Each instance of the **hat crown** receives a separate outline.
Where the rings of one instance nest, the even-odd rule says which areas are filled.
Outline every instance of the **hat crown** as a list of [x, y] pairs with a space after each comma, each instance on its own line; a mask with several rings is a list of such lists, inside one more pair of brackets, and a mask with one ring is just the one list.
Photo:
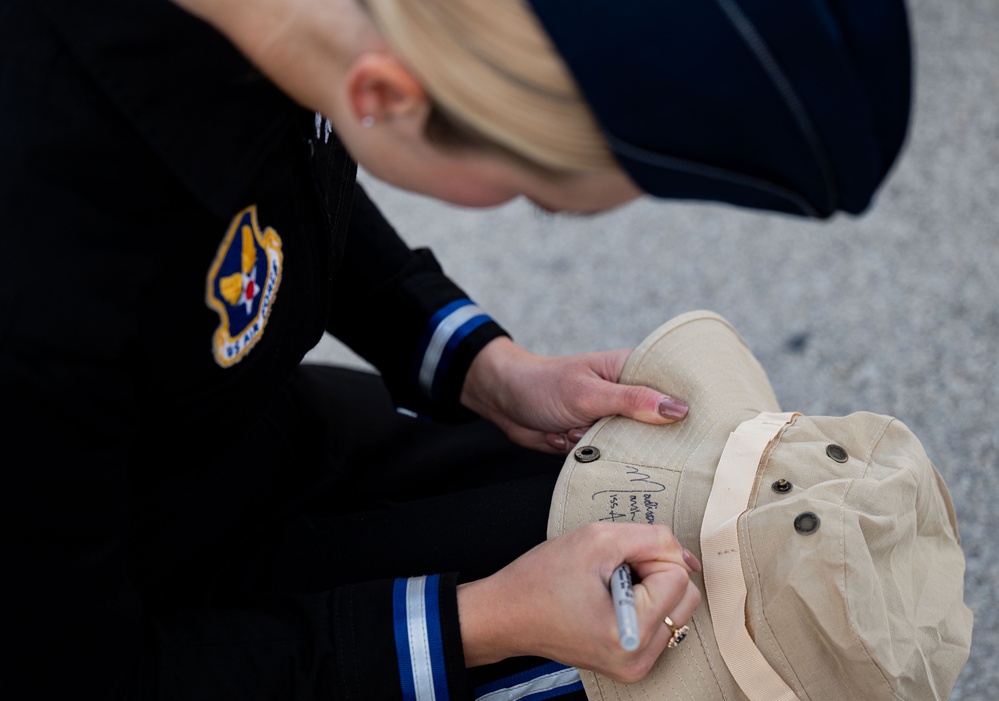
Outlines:
[[[754, 639], [774, 669], [788, 671], [789, 683], [809, 699], [946, 698], [968, 654], [972, 616], [963, 601], [964, 562], [949, 492], [916, 436], [897, 418], [860, 411], [845, 417], [796, 417], [756, 467], [755, 499], [740, 520], [740, 543]], [[817, 527], [805, 534], [796, 530], [796, 519], [803, 514], [815, 514]], [[794, 486], [787, 492], [776, 491], [771, 486], [781, 478]]]

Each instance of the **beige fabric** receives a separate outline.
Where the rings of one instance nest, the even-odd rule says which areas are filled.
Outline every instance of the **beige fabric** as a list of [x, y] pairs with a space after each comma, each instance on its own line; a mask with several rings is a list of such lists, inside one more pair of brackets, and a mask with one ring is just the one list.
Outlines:
[[720, 653], [737, 684], [751, 701], [799, 701], [797, 696], [767, 662], [749, 633], [746, 616], [747, 586], [742, 570], [737, 519], [748, 509], [756, 476], [756, 468], [765, 452], [773, 445], [778, 435], [798, 414], [790, 412], [781, 413], [763, 412], [756, 417], [743, 422], [730, 434], [718, 463], [702, 522], [700, 537], [704, 577], [704, 589], [712, 604], [711, 622]]
[[[745, 627], [769, 667], [802, 700], [945, 699], [969, 653], [973, 617], [963, 601], [964, 556], [959, 543], [955, 514], [947, 488], [916, 437], [896, 418], [858, 412], [846, 417], [796, 417], [754, 464], [754, 483], [746, 510], [737, 521], [739, 557], [746, 588]], [[719, 460], [731, 432], [763, 412], [781, 411], [763, 368], [728, 322], [713, 312], [698, 311], [679, 316], [660, 327], [638, 346], [622, 372], [622, 382], [648, 385], [686, 401], [691, 410], [683, 421], [667, 426], [650, 426], [616, 416], [596, 423], [578, 444], [600, 450], [599, 460], [581, 463], [568, 455], [553, 496], [548, 529], [551, 538], [595, 520], [661, 523], [671, 526], [680, 541], [709, 567], [700, 546], [701, 526]], [[588, 697], [610, 701], [680, 701], [748, 700], [720, 654], [711, 619], [712, 603], [700, 575], [693, 576], [703, 595], [686, 640], [677, 648], [666, 650], [647, 679], [628, 686], [581, 670]], [[803, 512], [814, 512], [821, 522], [814, 534], [800, 535], [793, 522]], [[829, 444], [841, 446], [849, 457], [841, 464], [826, 454]], [[788, 493], [778, 493], [769, 486], [782, 477], [794, 485]]]

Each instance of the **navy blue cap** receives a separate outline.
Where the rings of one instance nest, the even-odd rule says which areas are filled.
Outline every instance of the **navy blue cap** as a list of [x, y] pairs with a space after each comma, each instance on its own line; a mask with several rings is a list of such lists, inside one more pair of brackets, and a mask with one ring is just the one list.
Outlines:
[[719, 201], [745, 207], [825, 218], [841, 210], [856, 215], [867, 209], [897, 157], [907, 134], [911, 99], [911, 45], [905, 0], [528, 0], [571, 71], [623, 168], [646, 193], [665, 198]]

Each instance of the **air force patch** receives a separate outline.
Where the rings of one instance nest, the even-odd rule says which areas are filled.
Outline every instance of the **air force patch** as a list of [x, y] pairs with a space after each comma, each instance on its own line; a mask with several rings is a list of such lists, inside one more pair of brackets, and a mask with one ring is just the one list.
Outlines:
[[261, 231], [257, 219], [256, 205], [250, 205], [234, 217], [228, 231], [220, 245], [207, 277], [206, 292], [206, 304], [219, 314], [220, 324], [213, 337], [213, 353], [216, 363], [223, 367], [228, 367], [240, 361], [261, 338], [276, 296], [282, 273], [282, 260], [281, 240], [276, 231], [269, 227]]

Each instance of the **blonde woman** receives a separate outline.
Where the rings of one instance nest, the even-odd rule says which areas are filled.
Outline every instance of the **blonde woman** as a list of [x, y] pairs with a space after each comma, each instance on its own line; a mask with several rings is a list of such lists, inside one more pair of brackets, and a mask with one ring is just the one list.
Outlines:
[[[520, 347], [443, 272], [430, 251], [408, 249], [354, 180], [357, 164], [391, 184], [452, 203], [483, 208], [523, 196], [549, 211], [602, 212], [643, 195], [698, 198], [810, 216], [863, 211], [890, 167], [904, 136], [909, 104], [905, 12], [895, 2], [864, 0], [864, 9], [775, 2], [780, 12], [723, 1], [681, 10], [677, 3], [437, 0], [4, 0], [0, 8], [0, 202], [7, 270], [0, 283], [0, 394], [11, 409], [3, 427], [7, 472], [4, 549], [12, 592], [6, 623], [10, 698], [582, 699], [578, 667], [630, 682], [644, 677], [701, 600], [690, 574], [701, 566], [667, 529], [638, 523], [600, 524], [545, 542], [548, 503], [561, 460], [591, 423], [613, 413], [657, 424], [684, 419], [684, 399], [616, 382], [629, 350], [544, 358]], [[622, 647], [609, 588], [613, 571], [624, 562], [632, 566], [638, 646]], [[379, 375], [300, 363], [326, 330], [374, 364]]]

